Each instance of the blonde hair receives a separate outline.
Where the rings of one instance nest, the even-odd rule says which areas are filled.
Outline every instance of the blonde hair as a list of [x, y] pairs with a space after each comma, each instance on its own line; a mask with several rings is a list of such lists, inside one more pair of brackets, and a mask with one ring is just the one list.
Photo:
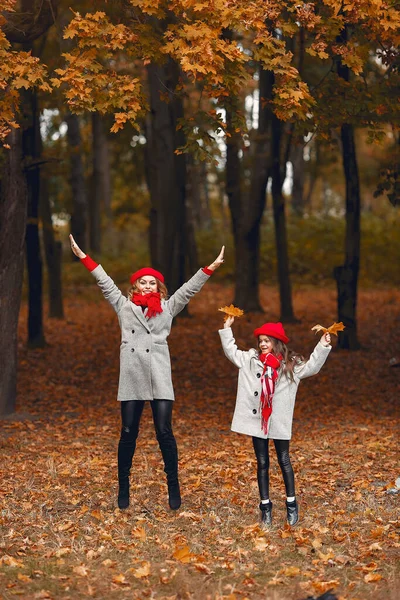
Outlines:
[[[295, 352], [287, 347], [285, 343], [280, 340], [271, 336], [267, 336], [271, 342], [273, 347], [273, 352], [276, 356], [280, 355], [283, 357], [282, 366], [282, 372], [289, 380], [293, 382], [294, 380], [293, 372], [296, 365], [301, 364], [305, 360], [303, 356]], [[258, 347], [260, 351], [260, 343], [258, 337]]]
[[[157, 289], [160, 294], [160, 296], [161, 300], [165, 300], [168, 296], [168, 292], [167, 288], [164, 283], [162, 283], [159, 279], [155, 277], [154, 279], [156, 280], [157, 284]], [[132, 285], [128, 291], [127, 295], [129, 300], [132, 300], [132, 297], [134, 293], [139, 293], [140, 291], [136, 284], [138, 280], [135, 280]]]

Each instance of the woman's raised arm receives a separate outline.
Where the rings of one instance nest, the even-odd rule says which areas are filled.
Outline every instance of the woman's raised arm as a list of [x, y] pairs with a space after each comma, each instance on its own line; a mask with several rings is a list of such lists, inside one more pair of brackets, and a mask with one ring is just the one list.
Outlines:
[[80, 259], [82, 259], [86, 257], [86, 255], [80, 248], [75, 241], [71, 233], [69, 236], [71, 245], [71, 249], [74, 254]]

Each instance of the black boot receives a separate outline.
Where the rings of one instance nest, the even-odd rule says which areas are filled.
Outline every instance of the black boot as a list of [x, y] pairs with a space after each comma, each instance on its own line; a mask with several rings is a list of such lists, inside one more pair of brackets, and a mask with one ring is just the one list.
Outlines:
[[287, 515], [287, 520], [289, 525], [292, 526], [296, 525], [299, 519], [299, 514], [298, 505], [296, 500], [292, 501], [294, 502], [290, 502], [286, 501]]
[[169, 505], [172, 510], [176, 510], [180, 508], [181, 504], [181, 499], [179, 482], [177, 479], [175, 483], [169, 483], [168, 481], [168, 487]]
[[129, 504], [129, 478], [127, 477], [119, 480], [118, 504], [119, 509], [124, 509], [128, 508]]
[[261, 524], [263, 527], [267, 527], [271, 526], [272, 522], [272, 507], [273, 505], [271, 501], [268, 503], [260, 503], [259, 507], [261, 511]]
[[136, 440], [129, 439], [125, 439], [121, 436], [118, 448], [118, 479], [119, 483], [118, 500], [118, 507], [121, 509], [126, 509], [129, 505], [129, 478], [134, 452], [135, 452]]
[[164, 463], [164, 471], [167, 476], [168, 493], [169, 505], [172, 510], [177, 510], [181, 505], [181, 499], [178, 475], [178, 452], [176, 442], [171, 428], [168, 428], [157, 434], [157, 436]]

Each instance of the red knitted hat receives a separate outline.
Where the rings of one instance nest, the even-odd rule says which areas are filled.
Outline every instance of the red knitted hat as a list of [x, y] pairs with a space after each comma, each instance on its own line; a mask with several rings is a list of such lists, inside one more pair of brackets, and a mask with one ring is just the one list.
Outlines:
[[286, 344], [289, 342], [289, 338], [286, 335], [283, 326], [281, 322], [275, 323], [267, 323], [263, 324], [260, 328], [255, 329], [254, 332], [255, 338], [261, 335], [265, 335], [269, 337], [273, 337], [280, 340]]
[[135, 283], [134, 282], [142, 277], [147, 276], [152, 276], [164, 283], [164, 277], [161, 272], [158, 271], [150, 267], [144, 267], [131, 275], [130, 280], [131, 284]]

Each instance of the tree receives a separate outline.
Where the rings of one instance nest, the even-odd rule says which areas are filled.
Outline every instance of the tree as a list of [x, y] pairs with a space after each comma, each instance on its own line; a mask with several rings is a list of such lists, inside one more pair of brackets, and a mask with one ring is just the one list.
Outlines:
[[[52, 24], [47, 11], [51, 3], [35, 2], [32, 13], [32, 4], [25, 1], [20, 3], [20, 11], [11, 12], [15, 3], [11, 0], [3, 0], [1, 8], [7, 12], [0, 13], [0, 89], [5, 90], [0, 101], [0, 138], [5, 141], [1, 179], [0, 258], [0, 284], [1, 304], [0, 329], [2, 337], [0, 388], [0, 414], [7, 414], [15, 411], [16, 395], [17, 340], [17, 325], [21, 297], [23, 270], [23, 257], [27, 212], [27, 185], [22, 163], [23, 157], [23, 137], [21, 129], [15, 119], [20, 100], [19, 89], [36, 86], [43, 90], [50, 90], [49, 85], [45, 81], [45, 70], [38, 59], [29, 52], [12, 49], [11, 42], [21, 42], [19, 35], [32, 41], [42, 34]], [[56, 10], [57, 2], [53, 0], [52, 9]], [[7, 30], [8, 40], [3, 32]]]
[[28, 199], [28, 215], [25, 238], [26, 244], [26, 257], [28, 276], [28, 302], [29, 306], [28, 319], [28, 346], [33, 348], [45, 346], [45, 339], [43, 327], [42, 278], [42, 263], [39, 234], [39, 214], [41, 179], [40, 173], [42, 146], [40, 130], [38, 99], [36, 90], [29, 90], [25, 92], [26, 100], [25, 104], [26, 110], [25, 118], [27, 122], [24, 127], [23, 134], [23, 146], [24, 170], [27, 185]]

